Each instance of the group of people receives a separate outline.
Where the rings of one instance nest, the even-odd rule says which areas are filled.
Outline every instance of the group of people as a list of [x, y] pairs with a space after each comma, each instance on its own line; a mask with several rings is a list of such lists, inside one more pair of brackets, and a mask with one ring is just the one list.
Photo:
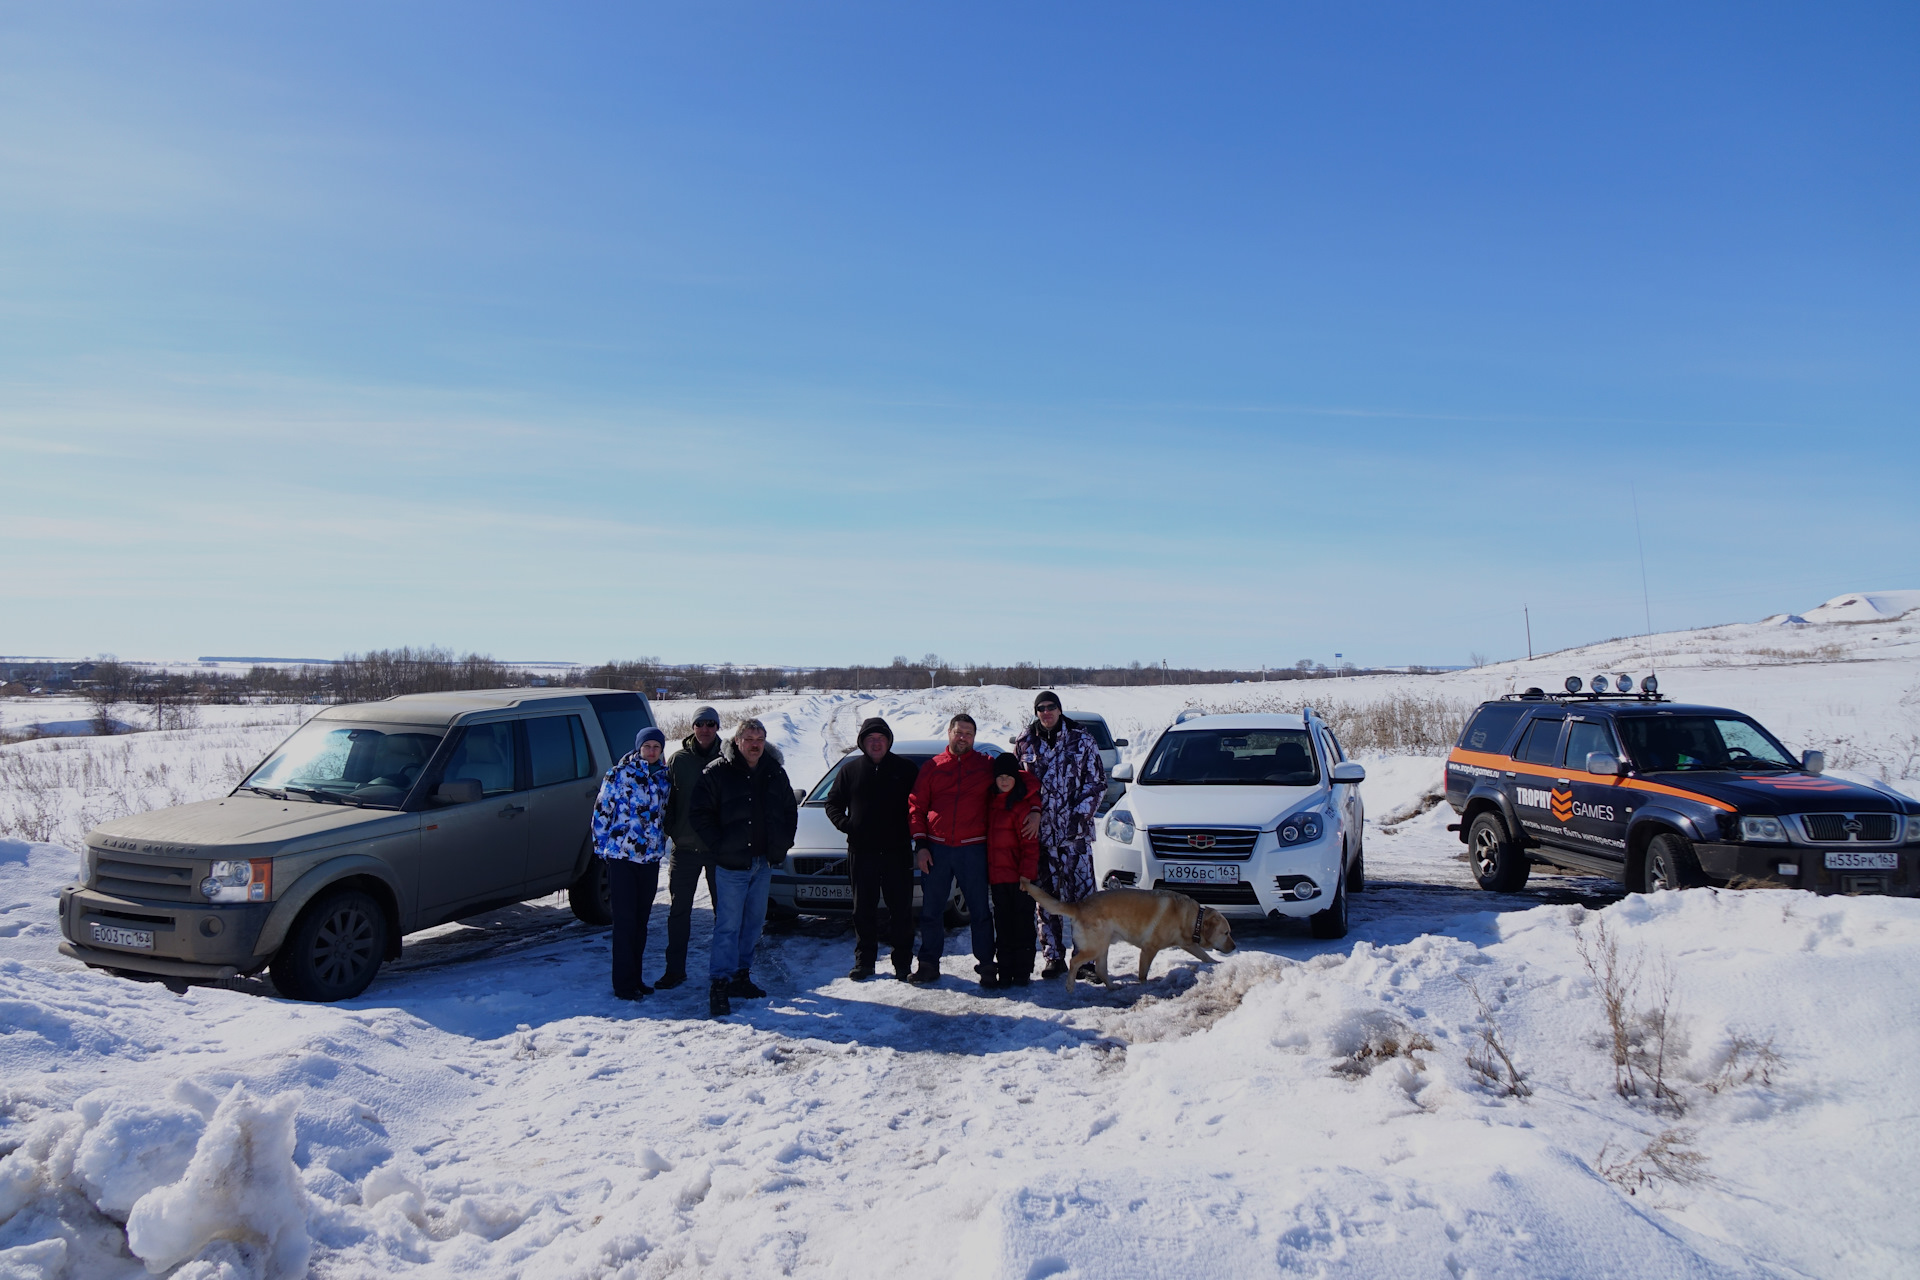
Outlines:
[[[826, 815], [847, 838], [855, 939], [854, 980], [872, 977], [878, 963], [881, 903], [889, 916], [889, 958], [895, 977], [922, 985], [940, 981], [946, 908], [956, 883], [969, 914], [972, 950], [981, 987], [993, 989], [1029, 983], [1038, 943], [1047, 958], [1043, 978], [1063, 975], [1070, 950], [1065, 920], [1040, 911], [1019, 885], [1028, 879], [1062, 902], [1077, 902], [1094, 892], [1091, 846], [1105, 775], [1094, 738], [1064, 715], [1059, 698], [1049, 690], [1035, 699], [1035, 718], [1006, 754], [990, 756], [976, 749], [977, 723], [964, 712], [950, 719], [946, 749], [919, 767], [893, 752], [894, 735], [884, 719], [870, 718], [858, 730], [858, 754], [839, 769], [826, 797]], [[732, 1000], [765, 996], [750, 976], [752, 957], [765, 922], [772, 870], [784, 861], [797, 829], [798, 803], [781, 756], [758, 719], [744, 719], [723, 743], [716, 710], [702, 706], [679, 752], [667, 762], [665, 733], [649, 727], [606, 775], [593, 811], [594, 853], [605, 862], [612, 905], [612, 984], [615, 997], [630, 1000], [686, 982], [693, 896], [704, 876], [715, 915], [709, 962], [710, 1014], [730, 1014]], [[668, 866], [670, 903], [665, 973], [650, 987], [641, 977], [647, 928], [663, 862]], [[916, 869], [924, 880], [917, 929], [912, 899]]]

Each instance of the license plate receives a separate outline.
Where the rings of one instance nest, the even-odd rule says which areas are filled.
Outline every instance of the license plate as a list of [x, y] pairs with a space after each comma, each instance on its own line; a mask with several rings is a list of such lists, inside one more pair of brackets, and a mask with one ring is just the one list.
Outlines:
[[1173, 863], [1163, 866], [1163, 879], [1170, 884], [1237, 885], [1240, 881], [1240, 869], [1236, 866]]
[[1899, 854], [1893, 851], [1871, 852], [1827, 851], [1824, 856], [1824, 866], [1831, 870], [1897, 870], [1899, 866]]
[[850, 885], [796, 885], [795, 890], [796, 899], [806, 901], [827, 901], [852, 902], [854, 894]]
[[152, 951], [154, 944], [152, 931], [104, 925], [96, 922], [90, 922], [91, 941], [103, 945], [131, 949]]

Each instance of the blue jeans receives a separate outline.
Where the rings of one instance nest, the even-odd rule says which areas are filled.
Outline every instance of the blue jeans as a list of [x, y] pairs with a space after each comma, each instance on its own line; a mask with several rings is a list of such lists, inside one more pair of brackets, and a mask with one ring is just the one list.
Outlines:
[[922, 882], [923, 898], [919, 963], [937, 972], [945, 944], [944, 910], [955, 879], [972, 918], [970, 927], [972, 951], [982, 975], [994, 971], [995, 934], [989, 888], [987, 850], [984, 844], [955, 847], [930, 844], [932, 863]]
[[748, 971], [765, 921], [771, 880], [771, 868], [765, 860], [755, 858], [749, 871], [714, 868], [716, 894], [709, 969], [710, 980], [721, 981]]

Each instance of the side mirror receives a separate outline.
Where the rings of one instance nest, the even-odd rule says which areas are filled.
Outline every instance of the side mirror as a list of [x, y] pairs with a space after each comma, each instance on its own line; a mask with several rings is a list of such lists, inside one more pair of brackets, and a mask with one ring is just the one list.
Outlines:
[[1330, 772], [1330, 779], [1335, 784], [1356, 784], [1364, 781], [1366, 774], [1365, 767], [1356, 762], [1344, 761], [1334, 765]]
[[1803, 753], [1802, 760], [1802, 768], [1810, 773], [1819, 774], [1823, 772], [1825, 767], [1824, 752], [1816, 750], [1808, 750]]
[[1113, 740], [1116, 747], [1126, 747], [1130, 745], [1130, 740], [1127, 738], [1116, 738]]
[[1135, 776], [1135, 770], [1133, 762], [1122, 762], [1114, 767], [1110, 775], [1113, 781], [1120, 782], [1131, 782]]
[[1586, 768], [1589, 774], [1617, 777], [1624, 771], [1618, 758], [1611, 754], [1603, 752], [1592, 752], [1587, 755]]
[[463, 778], [444, 781], [437, 786], [431, 796], [431, 802], [437, 805], [457, 805], [479, 802], [483, 797], [483, 785], [478, 779]]
[[800, 804], [804, 802], [806, 797], [806, 790], [795, 786], [792, 790], [796, 804]]

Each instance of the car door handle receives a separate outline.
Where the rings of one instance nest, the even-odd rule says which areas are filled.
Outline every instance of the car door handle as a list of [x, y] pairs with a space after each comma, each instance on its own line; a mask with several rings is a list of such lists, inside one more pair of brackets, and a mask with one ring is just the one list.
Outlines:
[[1560, 778], [1556, 780], [1556, 785], [1561, 786], [1570, 786], [1571, 778]]
[[508, 804], [499, 811], [499, 815], [505, 817], [511, 817], [525, 811], [525, 806], [513, 804]]
[[1515, 771], [1505, 771], [1504, 776], [1508, 778], [1514, 778], [1516, 775]]

